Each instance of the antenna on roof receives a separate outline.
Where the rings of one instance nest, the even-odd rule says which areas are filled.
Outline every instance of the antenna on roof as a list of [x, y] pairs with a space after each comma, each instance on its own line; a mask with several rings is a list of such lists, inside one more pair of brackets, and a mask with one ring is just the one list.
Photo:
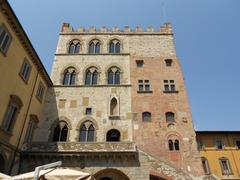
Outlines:
[[161, 11], [163, 19], [163, 22], [166, 22], [166, 18], [165, 15], [166, 17], [165, 6], [165, 0], [162, 0], [161, 5]]

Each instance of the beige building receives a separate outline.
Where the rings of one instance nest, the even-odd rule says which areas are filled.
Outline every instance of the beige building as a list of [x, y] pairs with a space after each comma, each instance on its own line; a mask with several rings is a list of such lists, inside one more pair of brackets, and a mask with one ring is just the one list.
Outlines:
[[240, 179], [240, 131], [197, 131], [197, 136], [198, 148], [200, 152], [204, 171], [206, 175], [212, 174], [216, 176], [220, 179]]
[[35, 134], [34, 132], [40, 119], [42, 118], [42, 112], [47, 90], [52, 84], [52, 83], [37, 54], [13, 11], [7, 1], [3, 0], [0, 0], [0, 71], [1, 75], [0, 82], [1, 86], [0, 87], [0, 171], [9, 174], [18, 172], [20, 149], [23, 143], [31, 140]]
[[171, 25], [167, 22], [157, 31], [150, 27], [145, 31], [138, 27], [135, 31], [126, 26], [124, 30], [115, 27], [111, 30], [104, 27], [97, 31], [94, 27], [86, 30], [82, 27], [75, 31], [68, 23], [64, 23], [61, 30], [53, 65], [51, 76], [54, 86], [49, 88], [44, 107], [44, 112], [32, 143], [25, 143], [22, 150], [21, 172], [28, 171], [39, 165], [59, 160], [63, 160], [63, 166], [75, 168], [91, 173], [98, 180], [123, 180], [134, 179], [143, 180], [150, 179], [154, 180], [165, 179], [187, 179], [202, 178], [203, 172], [201, 161], [197, 148], [193, 126], [182, 74], [175, 50]]

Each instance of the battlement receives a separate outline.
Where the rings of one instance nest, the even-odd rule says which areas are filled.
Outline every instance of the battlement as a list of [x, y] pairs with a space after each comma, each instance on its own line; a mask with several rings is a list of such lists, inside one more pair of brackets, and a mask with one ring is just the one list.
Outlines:
[[160, 27], [161, 28], [155, 29], [151, 26], [147, 27], [145, 30], [142, 28], [138, 26], [134, 29], [132, 29], [128, 26], [125, 26], [124, 29], [120, 29], [120, 28], [116, 26], [111, 29], [108, 28], [104, 26], [99, 29], [98, 29], [94, 26], [90, 27], [87, 29], [83, 27], [82, 26], [75, 30], [69, 23], [63, 23], [61, 30], [61, 33], [100, 33], [104, 34], [108, 33], [117, 34], [121, 33], [124, 34], [173, 34], [172, 29], [171, 23], [167, 22]]

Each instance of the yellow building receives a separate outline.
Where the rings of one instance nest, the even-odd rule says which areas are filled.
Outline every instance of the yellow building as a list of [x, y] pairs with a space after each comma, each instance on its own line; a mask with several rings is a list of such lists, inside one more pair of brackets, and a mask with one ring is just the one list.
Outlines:
[[202, 159], [202, 163], [204, 170], [206, 174], [213, 174], [217, 176], [222, 179], [240, 179], [240, 131], [197, 131], [196, 134], [197, 134], [197, 138], [198, 148], [200, 152]]
[[38, 119], [41, 119], [43, 104], [47, 89], [52, 85], [52, 83], [37, 54], [17, 18], [9, 4], [6, 0], [0, 0], [0, 70], [1, 74], [0, 81], [0, 171], [6, 173], [17, 173], [18, 169], [19, 157], [20, 149], [23, 142], [30, 141], [34, 135], [34, 130], [37, 126]]

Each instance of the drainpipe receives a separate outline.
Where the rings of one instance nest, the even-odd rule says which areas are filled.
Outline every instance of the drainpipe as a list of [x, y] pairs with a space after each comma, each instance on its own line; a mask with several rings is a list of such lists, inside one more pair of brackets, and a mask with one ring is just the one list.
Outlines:
[[[16, 157], [20, 144], [23, 134], [24, 129], [26, 124], [29, 112], [30, 107], [32, 100], [33, 96], [37, 81], [39, 75], [39, 71], [37, 71], [37, 73], [34, 84], [31, 94], [30, 99], [28, 104], [26, 113], [23, 124], [19, 138], [17, 144], [16, 148], [14, 152], [13, 158], [10, 165], [9, 172], [7, 173], [11, 174], [12, 172], [13, 167], [15, 162]], [[18, 170], [19, 172], [19, 169]]]
[[230, 142], [228, 134], [226, 135], [227, 137], [227, 139], [230, 149], [233, 159], [234, 163], [236, 167], [236, 169], [238, 173], [238, 175], [240, 175], [239, 173], [240, 173], [237, 165], [235, 157], [232, 150], [230, 146]]

